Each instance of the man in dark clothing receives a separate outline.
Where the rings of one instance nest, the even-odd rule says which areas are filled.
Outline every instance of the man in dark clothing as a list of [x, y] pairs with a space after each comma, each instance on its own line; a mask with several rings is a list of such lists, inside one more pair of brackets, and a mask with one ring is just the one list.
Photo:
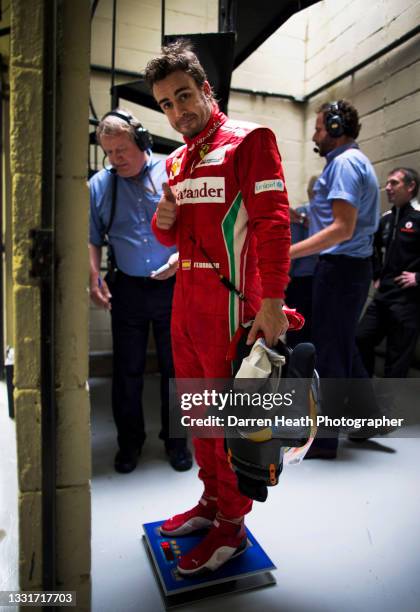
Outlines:
[[[301, 342], [311, 342], [312, 338], [312, 303], [313, 277], [318, 258], [317, 254], [299, 258], [292, 261], [289, 272], [290, 280], [286, 290], [286, 302], [288, 306], [294, 308], [305, 317], [305, 323], [302, 329], [291, 333], [287, 335], [287, 343], [292, 349]], [[314, 196], [313, 188], [318, 176], [313, 176], [309, 179], [307, 190], [308, 198], [308, 202], [294, 209], [290, 207], [290, 217], [291, 241], [293, 245], [307, 238], [311, 235], [310, 216], [310, 202]]]
[[386, 337], [385, 377], [394, 378], [403, 378], [407, 375], [420, 331], [420, 211], [416, 210], [410, 202], [417, 195], [420, 181], [418, 172], [410, 168], [396, 168], [388, 176], [385, 189], [392, 208], [383, 215], [374, 241], [375, 257], [374, 277], [376, 292], [362, 319], [359, 324], [357, 332], [357, 344], [363, 363], [356, 360], [354, 364], [354, 377], [363, 376], [363, 365], [369, 376], [373, 375], [375, 358], [374, 349]]

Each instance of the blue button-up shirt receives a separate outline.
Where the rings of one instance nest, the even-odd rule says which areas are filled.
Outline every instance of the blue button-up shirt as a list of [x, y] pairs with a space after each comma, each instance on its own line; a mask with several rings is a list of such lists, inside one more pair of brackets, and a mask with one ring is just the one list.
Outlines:
[[373, 236], [379, 224], [380, 212], [380, 198], [378, 181], [372, 165], [368, 159], [360, 150], [357, 143], [349, 143], [335, 149], [326, 155], [326, 166], [314, 186], [314, 196], [310, 203], [312, 227], [312, 233], [317, 232], [330, 225], [334, 220], [332, 209], [332, 201], [338, 199], [344, 200], [358, 210], [356, 225], [352, 238], [322, 251], [321, 253], [339, 254], [363, 258], [371, 256], [373, 251]]
[[[113, 248], [118, 268], [129, 275], [147, 277], [154, 270], [166, 263], [170, 255], [176, 251], [175, 247], [168, 248], [160, 244], [151, 230], [151, 221], [161, 196], [163, 182], [167, 180], [166, 168], [164, 162], [160, 160], [154, 160], [151, 155], [147, 162], [143, 167], [138, 177], [130, 178], [117, 177], [117, 198], [114, 218], [109, 234], [109, 241]], [[114, 176], [108, 170], [104, 169], [94, 175], [89, 182], [90, 192], [90, 243], [96, 246], [104, 246], [104, 235], [111, 215], [112, 196]]]

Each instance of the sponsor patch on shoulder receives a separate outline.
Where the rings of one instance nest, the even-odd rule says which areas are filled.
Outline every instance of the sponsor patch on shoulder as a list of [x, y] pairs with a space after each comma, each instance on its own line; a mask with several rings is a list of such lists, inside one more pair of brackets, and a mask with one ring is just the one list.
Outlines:
[[247, 133], [245, 129], [244, 128], [238, 125], [231, 124], [230, 122], [226, 122], [221, 128], [222, 131], [230, 133], [238, 137], [245, 137], [246, 133]]
[[[226, 152], [230, 145], [226, 145], [216, 149], [209, 152], [205, 152], [200, 161], [196, 167], [200, 167], [212, 165], [221, 165], [224, 161]], [[201, 157], [201, 151], [200, 154]]]
[[283, 192], [285, 187], [284, 185], [284, 181], [280, 179], [273, 179], [269, 180], [259, 181], [255, 183], [255, 189], [254, 193], [257, 194], [264, 192], [271, 191], [279, 191]]

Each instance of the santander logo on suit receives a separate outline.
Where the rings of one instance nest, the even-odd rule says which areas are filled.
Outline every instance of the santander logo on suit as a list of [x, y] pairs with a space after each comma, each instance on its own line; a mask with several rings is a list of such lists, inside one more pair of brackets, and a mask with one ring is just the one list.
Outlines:
[[178, 183], [175, 187], [177, 204], [181, 205], [185, 204], [212, 203], [225, 203], [225, 177], [201, 177], [197, 178], [190, 178]]

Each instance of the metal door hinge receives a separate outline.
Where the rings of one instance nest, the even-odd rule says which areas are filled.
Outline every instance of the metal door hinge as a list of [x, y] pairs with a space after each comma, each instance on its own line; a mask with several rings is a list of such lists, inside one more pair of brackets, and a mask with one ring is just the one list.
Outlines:
[[32, 245], [30, 251], [30, 257], [32, 261], [32, 266], [30, 272], [30, 276], [35, 278], [46, 279], [50, 278], [52, 269], [53, 255], [52, 249], [53, 245], [53, 233], [51, 229], [32, 229], [30, 232], [30, 237], [32, 240]]

